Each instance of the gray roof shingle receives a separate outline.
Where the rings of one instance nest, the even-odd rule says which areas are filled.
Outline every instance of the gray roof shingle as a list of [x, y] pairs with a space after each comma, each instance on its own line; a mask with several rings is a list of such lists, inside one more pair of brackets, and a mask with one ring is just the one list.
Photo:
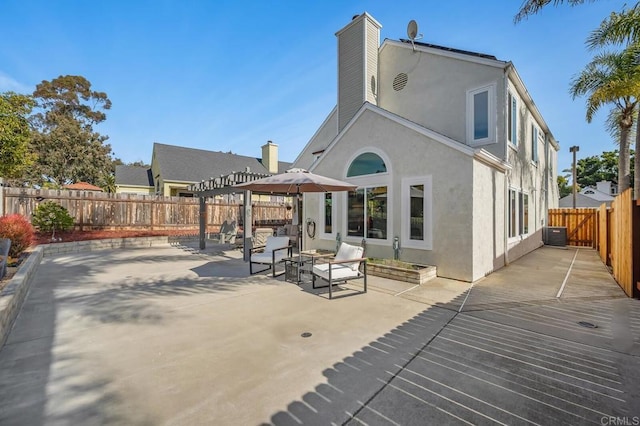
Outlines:
[[[164, 180], [190, 182], [197, 182], [222, 175], [226, 175], [236, 171], [244, 171], [248, 166], [251, 172], [268, 173], [268, 170], [264, 167], [259, 158], [244, 156], [236, 154], [212, 151], [155, 143], [153, 149], [157, 165]], [[291, 167], [291, 163], [285, 162], [279, 162], [279, 174]]]
[[121, 165], [117, 165], [115, 172], [115, 181], [116, 185], [130, 185], [154, 187], [153, 176], [149, 167]]

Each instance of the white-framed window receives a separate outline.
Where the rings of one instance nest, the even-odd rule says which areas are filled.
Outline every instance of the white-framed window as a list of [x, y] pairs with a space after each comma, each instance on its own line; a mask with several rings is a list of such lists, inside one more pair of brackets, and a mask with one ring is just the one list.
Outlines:
[[377, 240], [388, 240], [388, 186], [372, 186], [359, 188], [355, 191], [350, 191], [347, 195], [347, 237], [355, 238], [363, 238]]
[[401, 209], [402, 213], [401, 230], [401, 240], [400, 242], [402, 247], [432, 250], [432, 176], [422, 176], [424, 177], [406, 178], [402, 180], [402, 198]]
[[510, 239], [529, 234], [529, 195], [525, 192], [511, 188], [509, 189], [508, 208], [508, 236]]
[[335, 218], [337, 213], [336, 206], [336, 194], [329, 192], [320, 195], [320, 210], [319, 214], [320, 222], [320, 236], [323, 238], [328, 238], [332, 239], [335, 238], [336, 230]]
[[495, 131], [495, 125], [496, 109], [495, 105], [496, 89], [496, 84], [488, 84], [490, 85], [467, 91], [467, 140], [470, 145], [476, 145], [487, 144], [496, 142]]
[[512, 145], [517, 146], [517, 99], [509, 90], [508, 95], [507, 111], [508, 109], [507, 118], [507, 139]]
[[539, 132], [537, 127], [534, 123], [531, 126], [531, 157], [532, 155], [531, 161], [535, 163], [538, 163], [538, 142]]
[[392, 197], [390, 182], [391, 177], [390, 160], [385, 152], [375, 147], [364, 147], [354, 153], [347, 163], [344, 172], [347, 181], [357, 185], [358, 189], [345, 194], [340, 204], [345, 208], [344, 218], [342, 222], [342, 237], [343, 241], [359, 242], [364, 238], [374, 244], [379, 243], [388, 243], [392, 235], [390, 227], [393, 209], [389, 207]]

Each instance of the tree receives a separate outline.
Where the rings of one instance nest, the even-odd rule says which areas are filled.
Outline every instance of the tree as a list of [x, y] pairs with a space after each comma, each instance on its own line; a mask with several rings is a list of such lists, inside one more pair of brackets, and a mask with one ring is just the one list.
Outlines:
[[[595, 186], [597, 182], [604, 181], [618, 182], [618, 162], [619, 152], [616, 150], [612, 151], [606, 151], [599, 155], [579, 159], [576, 164], [576, 180], [580, 188], [590, 186]], [[633, 159], [634, 151], [630, 149], [630, 154]], [[634, 173], [632, 162], [631, 175], [635, 174]], [[567, 172], [570, 170], [563, 170]]]
[[29, 152], [29, 142], [31, 135], [31, 129], [28, 121], [28, 117], [35, 105], [34, 101], [30, 96], [18, 94], [12, 92], [0, 93], [0, 176], [8, 178], [17, 178], [22, 176], [27, 168], [33, 161], [33, 157]]
[[629, 149], [629, 133], [633, 124], [635, 110], [638, 100], [636, 94], [640, 92], [640, 74], [636, 65], [634, 55], [625, 50], [621, 52], [603, 53], [599, 54], [587, 65], [583, 71], [572, 80], [570, 92], [574, 99], [579, 96], [588, 95], [586, 116], [587, 122], [591, 122], [594, 114], [605, 104], [613, 104], [617, 113], [617, 123], [620, 133], [619, 145], [620, 151], [618, 166], [618, 187], [621, 192], [630, 187]]
[[105, 110], [111, 109], [111, 102], [105, 93], [92, 90], [90, 82], [83, 77], [67, 75], [56, 78], [51, 81], [43, 81], [37, 85], [33, 95], [40, 109], [32, 118], [32, 123], [37, 131], [33, 137], [32, 148], [38, 158], [29, 176], [32, 184], [44, 186], [48, 183], [58, 187], [72, 182], [83, 181], [96, 184], [111, 170], [111, 147], [104, 142], [109, 138], [94, 131], [93, 126], [106, 120]]
[[[631, 56], [635, 58], [635, 64], [636, 68], [640, 67], [640, 3], [637, 3], [633, 8], [617, 13], [612, 13], [607, 19], [603, 20], [598, 28], [592, 32], [587, 40], [587, 45], [592, 49], [612, 44], [619, 44], [628, 43], [624, 50]], [[640, 108], [636, 120], [635, 148], [636, 152], [640, 151]], [[634, 176], [635, 199], [640, 199], [640, 172]], [[635, 156], [634, 165], [635, 170], [640, 170], [640, 156]]]
[[569, 183], [567, 176], [558, 175], [557, 179], [557, 183], [559, 188], [559, 197], [562, 198], [572, 193], [572, 187]]
[[[514, 20], [516, 23], [521, 21], [529, 16], [537, 13], [544, 7], [551, 3], [556, 6], [565, 2], [563, 0], [525, 0], [522, 5], [515, 17]], [[571, 6], [582, 4], [588, 2], [592, 2], [596, 0], [567, 0], [566, 2]]]

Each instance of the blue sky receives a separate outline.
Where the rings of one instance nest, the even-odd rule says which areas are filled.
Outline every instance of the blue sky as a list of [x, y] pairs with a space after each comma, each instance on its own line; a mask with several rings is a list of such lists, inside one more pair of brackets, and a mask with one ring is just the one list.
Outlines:
[[377, 1], [340, 0], [304, 1], [123, 0], [97, 1], [65, 0], [3, 0], [0, 4], [0, 89], [30, 94], [39, 82], [68, 74], [85, 76], [96, 90], [106, 92], [113, 103], [106, 121], [96, 129], [109, 137], [114, 155], [126, 162], [141, 161], [150, 162], [154, 142], [260, 157], [260, 146], [270, 139], [279, 145], [280, 159], [292, 162], [336, 103], [336, 32], [350, 21], [352, 16], [367, 11], [382, 24], [381, 40], [406, 38], [406, 24], [414, 18], [418, 23], [425, 42], [491, 54], [502, 60], [512, 61], [561, 147], [558, 169], [570, 168], [569, 146], [580, 145], [580, 158], [617, 148], [604, 129], [605, 109], [588, 125], [585, 120], [584, 99], [572, 100], [568, 92], [570, 80], [593, 56], [584, 46], [584, 39], [612, 11], [620, 11], [625, 1], [602, 0], [575, 7], [549, 7], [517, 25], [512, 22], [521, 0]]

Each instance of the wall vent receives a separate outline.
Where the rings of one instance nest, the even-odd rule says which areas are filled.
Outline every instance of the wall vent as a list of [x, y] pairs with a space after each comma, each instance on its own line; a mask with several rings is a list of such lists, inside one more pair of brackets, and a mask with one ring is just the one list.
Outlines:
[[408, 75], [405, 73], [400, 73], [395, 76], [395, 77], [393, 81], [393, 88], [395, 91], [399, 91], [403, 89], [406, 85], [408, 81]]

